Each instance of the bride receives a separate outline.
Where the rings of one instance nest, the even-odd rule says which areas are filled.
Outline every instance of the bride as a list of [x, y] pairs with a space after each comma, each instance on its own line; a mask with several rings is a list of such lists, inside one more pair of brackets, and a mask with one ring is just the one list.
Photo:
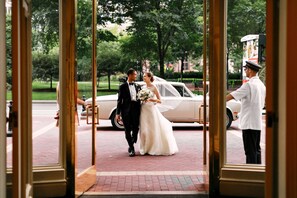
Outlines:
[[152, 83], [154, 80], [153, 74], [149, 72], [146, 72], [143, 77], [143, 81], [147, 84], [143, 89], [147, 89], [150, 91], [151, 97], [150, 97], [142, 102], [140, 118], [140, 154], [142, 155], [146, 154], [155, 155], [171, 155], [179, 151], [178, 149], [175, 138], [173, 134], [172, 124], [162, 115], [158, 109], [155, 104], [157, 103], [161, 103], [161, 100], [159, 92], [156, 86]]

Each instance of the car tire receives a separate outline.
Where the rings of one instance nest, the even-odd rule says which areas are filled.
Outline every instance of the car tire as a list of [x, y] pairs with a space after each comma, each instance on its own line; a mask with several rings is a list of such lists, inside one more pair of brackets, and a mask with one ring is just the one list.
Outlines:
[[118, 122], [116, 119], [116, 111], [114, 111], [111, 116], [111, 123], [114, 129], [119, 130], [123, 130], [124, 128], [122, 121]]
[[226, 112], [226, 129], [227, 129], [231, 126], [233, 119], [232, 113], [227, 109]]

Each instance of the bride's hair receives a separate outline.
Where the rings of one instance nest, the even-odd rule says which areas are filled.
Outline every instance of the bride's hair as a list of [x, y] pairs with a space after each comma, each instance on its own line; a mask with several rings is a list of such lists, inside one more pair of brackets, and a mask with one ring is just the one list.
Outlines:
[[150, 72], [146, 72], [147, 76], [149, 77], [151, 82], [155, 81], [154, 80], [153, 74]]

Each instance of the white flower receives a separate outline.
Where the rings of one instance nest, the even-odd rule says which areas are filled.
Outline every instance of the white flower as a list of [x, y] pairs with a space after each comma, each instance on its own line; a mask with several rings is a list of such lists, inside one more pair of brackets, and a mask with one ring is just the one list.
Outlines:
[[153, 93], [148, 89], [141, 89], [138, 93], [137, 95], [138, 99], [142, 101], [146, 101], [148, 99], [153, 97]]

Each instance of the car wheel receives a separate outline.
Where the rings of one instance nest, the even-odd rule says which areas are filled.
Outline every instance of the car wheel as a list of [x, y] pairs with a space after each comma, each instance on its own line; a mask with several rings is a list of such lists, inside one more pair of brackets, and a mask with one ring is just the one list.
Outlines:
[[118, 130], [123, 130], [124, 128], [123, 122], [121, 121], [118, 122], [116, 119], [116, 113], [115, 110], [112, 114], [111, 119], [111, 123], [114, 128]]
[[226, 129], [227, 129], [231, 126], [233, 119], [232, 113], [227, 109], [226, 112]]

